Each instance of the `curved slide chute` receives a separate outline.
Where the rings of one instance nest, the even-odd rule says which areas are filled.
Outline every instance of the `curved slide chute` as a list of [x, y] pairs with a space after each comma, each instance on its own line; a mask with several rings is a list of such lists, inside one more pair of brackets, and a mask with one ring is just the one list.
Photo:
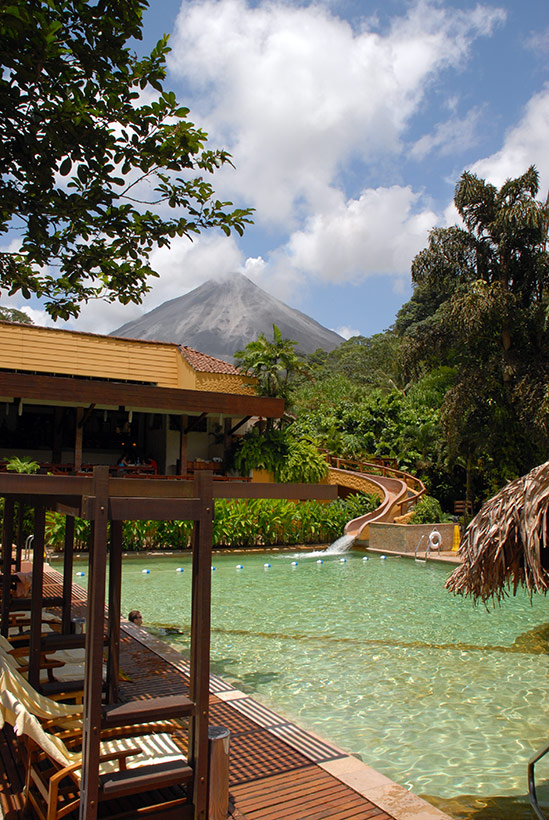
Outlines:
[[353, 536], [355, 541], [368, 541], [369, 525], [375, 522], [393, 522], [395, 518], [408, 512], [417, 501], [425, 492], [425, 487], [420, 480], [409, 474], [391, 467], [381, 466], [371, 462], [358, 462], [335, 459], [330, 469], [330, 482], [346, 488], [369, 492], [378, 492], [382, 499], [380, 505], [373, 511], [347, 522], [344, 533]]

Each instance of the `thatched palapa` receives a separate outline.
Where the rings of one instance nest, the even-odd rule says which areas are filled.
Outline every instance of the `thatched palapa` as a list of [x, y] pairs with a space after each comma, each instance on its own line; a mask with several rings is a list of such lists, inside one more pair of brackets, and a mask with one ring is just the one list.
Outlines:
[[447, 588], [457, 594], [469, 595], [485, 602], [491, 598], [500, 600], [506, 596], [510, 588], [515, 592], [521, 584], [531, 592], [547, 593], [549, 586], [549, 461], [510, 483], [485, 504], [468, 526], [461, 542], [459, 553], [464, 563], [454, 571], [446, 583]]

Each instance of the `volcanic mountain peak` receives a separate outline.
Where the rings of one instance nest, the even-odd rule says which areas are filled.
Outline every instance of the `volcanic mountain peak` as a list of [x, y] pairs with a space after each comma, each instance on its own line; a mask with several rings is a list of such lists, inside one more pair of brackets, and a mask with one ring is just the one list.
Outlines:
[[280, 329], [283, 337], [297, 341], [297, 350], [308, 354], [319, 348], [329, 351], [338, 346], [344, 340], [338, 334], [324, 327], [302, 312], [290, 307], [267, 293], [242, 274], [236, 273], [229, 278], [208, 281], [188, 293], [168, 301], [133, 321], [129, 322], [111, 333], [116, 336], [170, 342], [188, 346], [226, 361], [232, 361], [235, 352], [242, 349], [262, 333], [271, 340], [273, 323]]

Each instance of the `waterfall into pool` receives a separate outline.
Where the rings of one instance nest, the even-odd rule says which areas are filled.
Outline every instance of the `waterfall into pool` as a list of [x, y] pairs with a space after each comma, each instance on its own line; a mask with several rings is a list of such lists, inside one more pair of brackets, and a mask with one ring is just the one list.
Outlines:
[[340, 537], [328, 547], [326, 549], [323, 553], [327, 555], [334, 554], [341, 554], [347, 552], [350, 548], [355, 539], [355, 536], [347, 534], [345, 534]]

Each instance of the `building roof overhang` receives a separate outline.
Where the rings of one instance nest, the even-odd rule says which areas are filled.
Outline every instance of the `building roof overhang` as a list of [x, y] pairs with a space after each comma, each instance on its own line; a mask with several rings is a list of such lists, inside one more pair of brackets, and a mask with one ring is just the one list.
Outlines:
[[159, 387], [150, 385], [92, 379], [51, 376], [32, 373], [2, 371], [0, 375], [0, 401], [17, 399], [55, 405], [83, 406], [93, 404], [98, 407], [115, 407], [124, 406], [138, 411], [177, 414], [217, 413], [230, 416], [258, 416], [266, 418], [281, 418], [284, 410], [284, 401], [280, 399], [241, 394]]

